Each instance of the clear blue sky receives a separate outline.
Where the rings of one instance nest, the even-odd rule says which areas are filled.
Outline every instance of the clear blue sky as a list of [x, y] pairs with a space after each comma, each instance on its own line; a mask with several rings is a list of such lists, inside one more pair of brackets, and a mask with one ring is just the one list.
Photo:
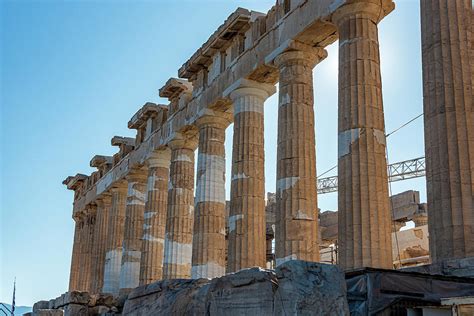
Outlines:
[[[0, 301], [10, 302], [13, 277], [17, 276], [17, 304], [31, 305], [37, 300], [54, 298], [67, 290], [74, 223], [71, 217], [73, 194], [60, 183], [69, 175], [92, 172], [88, 162], [96, 154], [113, 154], [117, 150], [109, 145], [113, 135], [134, 136], [134, 131], [127, 129], [127, 120], [147, 101], [165, 103], [156, 93], [169, 77], [177, 75], [177, 70], [238, 5], [265, 13], [275, 0], [233, 1], [228, 0], [214, 1], [3, 1], [1, 5], [1, 138]], [[392, 130], [422, 112], [419, 2], [412, 0], [399, 0], [397, 10], [380, 24], [380, 34], [383, 86], [387, 132]], [[329, 57], [315, 68], [317, 155], [318, 174], [331, 168], [337, 161], [337, 44], [328, 48]], [[423, 125], [421, 119], [388, 139], [391, 162], [423, 156]], [[266, 191], [275, 191], [277, 94], [266, 102]], [[420, 190], [425, 200], [425, 183], [423, 178], [393, 184], [394, 194], [410, 188]], [[337, 193], [319, 196], [319, 205], [324, 211], [337, 209]], [[231, 157], [232, 128], [227, 130], [226, 154]], [[226, 163], [230, 174], [229, 158]]]

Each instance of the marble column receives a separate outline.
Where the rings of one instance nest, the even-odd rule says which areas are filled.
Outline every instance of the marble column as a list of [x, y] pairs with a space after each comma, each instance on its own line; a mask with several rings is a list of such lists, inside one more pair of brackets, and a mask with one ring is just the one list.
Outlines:
[[163, 279], [191, 278], [192, 241], [194, 212], [194, 152], [197, 146], [196, 141], [174, 140], [168, 144], [171, 150], [170, 180], [168, 190], [168, 204], [166, 224], [165, 243], [165, 249], [163, 267]]
[[219, 277], [225, 274], [225, 253], [226, 249], [225, 234], [226, 221], [225, 214], [225, 150], [224, 145], [226, 128], [229, 124], [228, 120], [222, 117], [209, 115], [198, 119], [199, 135], [199, 148], [197, 170], [193, 241], [192, 258], [192, 278], [210, 278]]
[[126, 177], [128, 184], [127, 198], [125, 216], [124, 234], [120, 275], [119, 294], [126, 294], [139, 285], [139, 280], [142, 242], [145, 205], [147, 178], [147, 174], [145, 170], [132, 169]]
[[96, 222], [94, 234], [92, 276], [92, 293], [98, 293], [102, 292], [104, 275], [104, 267], [106, 252], [105, 254], [106, 248], [108, 229], [108, 222], [111, 205], [111, 197], [108, 193], [104, 194], [96, 200], [97, 210]]
[[92, 274], [92, 254], [94, 239], [94, 231], [96, 220], [96, 205], [88, 205], [86, 209], [84, 220], [84, 226], [82, 230], [81, 239], [81, 258], [80, 262], [79, 285], [79, 290], [84, 291], [91, 292], [92, 288], [92, 284], [91, 280]]
[[276, 262], [277, 266], [289, 260], [302, 260], [315, 262], [319, 260], [317, 192], [316, 169], [314, 105], [313, 96], [313, 79], [312, 70], [317, 63], [324, 59], [327, 55], [326, 51], [321, 48], [308, 47], [303, 50], [293, 50], [282, 53], [274, 60], [279, 69], [278, 141], [277, 158], [276, 211]]
[[124, 232], [125, 214], [127, 198], [127, 183], [123, 181], [121, 182], [117, 182], [114, 187], [110, 189], [111, 195], [111, 208], [108, 220], [108, 234], [106, 243], [104, 269], [103, 293], [118, 295], [122, 254], [122, 247]]
[[473, 10], [471, 0], [421, 0], [421, 13], [424, 119], [428, 214], [430, 253], [433, 263], [446, 259], [470, 257], [474, 256], [474, 124], [473, 69], [474, 65]]
[[81, 260], [81, 240], [82, 230], [84, 226], [84, 215], [80, 212], [76, 212], [73, 217], [75, 222], [74, 238], [72, 254], [71, 261], [70, 278], [69, 283], [69, 291], [78, 290], [79, 277], [81, 268], [80, 264]]
[[385, 132], [377, 24], [383, 15], [382, 6], [369, 0], [365, 0], [342, 6], [332, 17], [339, 31], [339, 57], [338, 138], [338, 177], [339, 181], [338, 196], [338, 224], [339, 264], [345, 269], [364, 267], [393, 268], [391, 242], [392, 223], [389, 203]]
[[147, 194], [144, 217], [140, 274], [140, 285], [148, 284], [162, 279], [165, 231], [166, 221], [168, 190], [170, 155], [170, 149], [153, 152], [152, 156], [147, 160], [148, 171]]
[[266, 267], [266, 240], [264, 162], [264, 101], [276, 91], [275, 86], [242, 79], [228, 89], [230, 97], [234, 104], [234, 123], [231, 188], [231, 202], [229, 220], [228, 253], [227, 272], [232, 272], [251, 267]]

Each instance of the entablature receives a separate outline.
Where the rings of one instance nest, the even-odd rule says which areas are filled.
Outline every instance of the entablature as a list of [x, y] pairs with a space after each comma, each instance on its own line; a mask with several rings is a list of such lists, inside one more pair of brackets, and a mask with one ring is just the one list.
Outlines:
[[136, 138], [135, 147], [137, 147], [145, 140], [154, 132], [162, 126], [167, 120], [168, 108], [166, 105], [158, 105], [154, 103], [147, 102], [144, 106], [135, 113], [128, 123], [128, 128], [137, 130], [137, 134]]

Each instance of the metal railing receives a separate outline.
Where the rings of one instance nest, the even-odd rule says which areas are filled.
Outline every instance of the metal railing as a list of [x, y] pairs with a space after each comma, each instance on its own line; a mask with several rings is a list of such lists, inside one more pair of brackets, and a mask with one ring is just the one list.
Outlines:
[[[389, 181], [393, 182], [425, 176], [425, 157], [421, 157], [413, 159], [395, 163], [389, 165], [388, 168]], [[318, 179], [317, 186], [318, 194], [324, 194], [338, 191], [338, 176], [332, 176]]]

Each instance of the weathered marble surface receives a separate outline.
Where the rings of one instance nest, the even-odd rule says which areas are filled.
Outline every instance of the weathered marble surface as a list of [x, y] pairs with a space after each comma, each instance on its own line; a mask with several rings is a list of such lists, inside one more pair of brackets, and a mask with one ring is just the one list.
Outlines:
[[346, 296], [346, 287], [344, 275], [337, 266], [295, 260], [287, 262], [279, 266], [275, 271], [256, 268], [247, 269], [218, 278], [213, 279], [177, 280], [164, 280], [134, 289], [130, 294], [123, 309], [123, 315], [233, 315], [348, 315], [348, 308]]

